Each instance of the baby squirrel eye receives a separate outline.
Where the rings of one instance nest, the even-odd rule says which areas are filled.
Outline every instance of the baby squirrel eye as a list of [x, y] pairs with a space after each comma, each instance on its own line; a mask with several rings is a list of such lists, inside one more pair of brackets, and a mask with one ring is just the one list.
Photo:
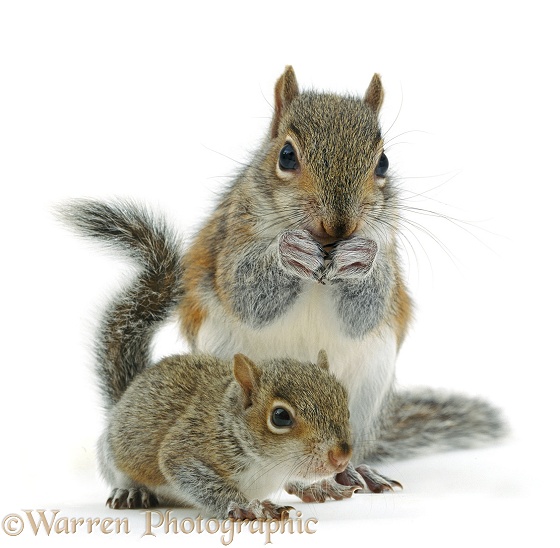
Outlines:
[[271, 421], [274, 426], [282, 428], [283, 427], [289, 427], [293, 425], [293, 420], [290, 413], [285, 409], [281, 407], [277, 407], [273, 409], [271, 416]]
[[290, 143], [286, 143], [280, 152], [278, 162], [281, 169], [286, 170], [294, 170], [298, 168], [298, 161], [296, 153], [293, 147]]
[[385, 153], [383, 152], [381, 156], [375, 169], [375, 175], [378, 177], [385, 177], [387, 173], [389, 166], [389, 161]]

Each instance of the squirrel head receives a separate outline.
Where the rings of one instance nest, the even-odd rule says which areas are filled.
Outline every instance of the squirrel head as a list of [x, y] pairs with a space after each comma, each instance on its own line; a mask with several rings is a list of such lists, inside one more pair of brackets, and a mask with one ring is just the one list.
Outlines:
[[275, 90], [274, 113], [263, 164], [267, 192], [273, 195], [279, 206], [286, 208], [296, 200], [301, 216], [301, 227], [309, 230], [319, 242], [326, 245], [351, 236], [364, 227], [368, 212], [385, 199], [388, 163], [383, 147], [383, 140], [378, 120], [384, 93], [379, 74], [374, 75], [363, 98], [349, 97], [326, 93], [300, 92], [293, 68], [289, 65], [276, 83]]
[[273, 462], [285, 464], [292, 479], [312, 480], [332, 475], [345, 469], [351, 454], [351, 437], [347, 393], [343, 386], [328, 370], [328, 362], [325, 351], [320, 351], [316, 364], [299, 362], [291, 359], [277, 359], [258, 365], [242, 354], [234, 356], [234, 377], [241, 388], [244, 417], [252, 437], [252, 443], [262, 455]]

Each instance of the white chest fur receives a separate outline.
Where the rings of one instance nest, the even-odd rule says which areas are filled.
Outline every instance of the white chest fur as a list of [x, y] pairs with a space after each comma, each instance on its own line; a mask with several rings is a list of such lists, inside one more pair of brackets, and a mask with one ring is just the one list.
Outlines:
[[315, 361], [319, 350], [326, 349], [331, 370], [347, 388], [349, 394], [351, 421], [355, 438], [371, 437], [379, 407], [393, 383], [396, 354], [396, 336], [386, 325], [361, 338], [353, 338], [346, 336], [335, 309], [335, 303], [329, 285], [313, 284], [299, 296], [293, 307], [274, 323], [262, 328], [255, 329], [229, 317], [217, 302], [212, 308], [212, 314], [205, 320], [199, 332], [197, 347], [198, 352], [208, 352], [228, 360], [236, 353], [241, 352], [256, 360], [279, 357], [290, 357], [304, 361]]

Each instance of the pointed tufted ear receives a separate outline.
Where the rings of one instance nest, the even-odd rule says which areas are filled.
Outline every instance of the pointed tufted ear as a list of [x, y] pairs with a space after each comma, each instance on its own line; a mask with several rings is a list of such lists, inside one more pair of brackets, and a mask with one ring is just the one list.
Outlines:
[[261, 373], [257, 366], [246, 356], [242, 354], [235, 354], [234, 359], [233, 370], [235, 379], [242, 388], [244, 396], [244, 408], [248, 408], [252, 403], [253, 394], [259, 379]]
[[364, 102], [371, 107], [377, 117], [381, 108], [383, 102], [384, 94], [380, 76], [376, 73], [373, 77], [369, 85], [364, 98]]
[[321, 349], [318, 354], [317, 363], [318, 366], [328, 371], [329, 369], [329, 364], [326, 351], [323, 349]]
[[298, 85], [293, 67], [289, 65], [286, 67], [284, 72], [277, 81], [275, 87], [275, 108], [271, 131], [271, 137], [275, 139], [278, 135], [278, 130], [281, 119], [286, 109], [299, 93]]

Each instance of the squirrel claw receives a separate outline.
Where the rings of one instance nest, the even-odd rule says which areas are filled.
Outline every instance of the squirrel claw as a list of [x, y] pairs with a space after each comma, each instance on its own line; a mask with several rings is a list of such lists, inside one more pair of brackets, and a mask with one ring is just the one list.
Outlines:
[[138, 488], [132, 488], [128, 489], [114, 488], [106, 502], [106, 505], [113, 509], [133, 509], [154, 507], [158, 505], [158, 498], [143, 486]]
[[403, 487], [401, 483], [395, 480], [393, 480], [381, 475], [376, 471], [367, 465], [359, 465], [355, 470], [361, 477], [365, 485], [366, 489], [361, 490], [358, 492], [382, 493], [388, 491], [393, 491], [395, 486], [403, 490]]
[[295, 509], [291, 506], [280, 506], [273, 503], [269, 500], [260, 501], [255, 499], [250, 502], [248, 506], [244, 506], [237, 504], [231, 505], [228, 511], [228, 518], [236, 520], [246, 520], [269, 519], [279, 519], [281, 520], [289, 517], [289, 512]]
[[335, 479], [337, 483], [342, 485], [349, 486], [353, 486], [360, 490], [364, 489], [365, 485], [361, 475], [355, 469], [352, 464], [349, 464], [346, 469], [342, 472], [336, 474]]
[[355, 491], [364, 488], [363, 484], [345, 485], [337, 482], [333, 477], [329, 479], [307, 485], [300, 482], [291, 482], [285, 486], [286, 491], [297, 496], [304, 502], [316, 502], [320, 503], [324, 502], [328, 499], [341, 500], [352, 497]]

